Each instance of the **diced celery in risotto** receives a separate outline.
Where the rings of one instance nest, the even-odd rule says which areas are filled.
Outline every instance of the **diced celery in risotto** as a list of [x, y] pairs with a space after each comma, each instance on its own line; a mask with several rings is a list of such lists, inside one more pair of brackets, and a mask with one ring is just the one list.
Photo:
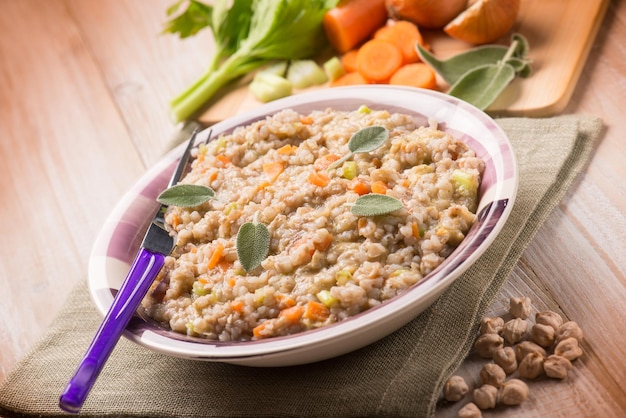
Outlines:
[[[287, 335], [329, 325], [378, 305], [416, 284], [437, 267], [458, 246], [475, 220], [478, 188], [485, 164], [465, 143], [438, 129], [434, 120], [427, 126], [418, 126], [412, 117], [383, 110], [360, 109], [350, 112], [329, 109], [304, 115], [288, 109], [201, 145], [196, 149], [190, 172], [181, 182], [209, 186], [215, 191], [215, 198], [195, 208], [168, 207], [166, 215], [167, 226], [175, 238], [176, 247], [142, 304], [147, 314], [175, 331], [193, 336], [222, 341], [244, 341]], [[257, 269], [246, 272], [238, 259], [236, 240], [240, 226], [253, 220], [255, 213], [259, 223], [266, 225], [271, 237], [268, 255]], [[338, 166], [331, 163], [349, 153], [347, 146], [350, 136], [366, 126], [384, 126], [389, 132], [389, 139], [375, 151], [355, 154]], [[357, 198], [368, 193], [383, 193], [402, 201], [403, 208], [387, 214], [368, 217], [354, 215], [350, 209]]]

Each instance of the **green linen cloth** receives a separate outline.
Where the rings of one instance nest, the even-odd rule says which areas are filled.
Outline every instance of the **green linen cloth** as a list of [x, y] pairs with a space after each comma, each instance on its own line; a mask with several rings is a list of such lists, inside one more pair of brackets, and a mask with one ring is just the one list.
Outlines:
[[[479, 322], [537, 229], [559, 202], [577, 174], [583, 170], [602, 131], [602, 121], [592, 117], [566, 115], [546, 119], [504, 118], [496, 120], [509, 135], [519, 162], [520, 188], [511, 216], [500, 235], [486, 253], [428, 309], [403, 328], [376, 343], [340, 357], [308, 365], [279, 368], [257, 368], [179, 359], [156, 353], [122, 338], [110, 358], [84, 405], [81, 416], [203, 417], [250, 416], [288, 417], [292, 416], [339, 417], [354, 416], [433, 416], [443, 384], [465, 358], [472, 346]], [[0, 416], [66, 416], [58, 407], [58, 399], [102, 320], [89, 298], [86, 281], [82, 281], [71, 293], [67, 302], [47, 333], [30, 353], [19, 363], [0, 388]]]

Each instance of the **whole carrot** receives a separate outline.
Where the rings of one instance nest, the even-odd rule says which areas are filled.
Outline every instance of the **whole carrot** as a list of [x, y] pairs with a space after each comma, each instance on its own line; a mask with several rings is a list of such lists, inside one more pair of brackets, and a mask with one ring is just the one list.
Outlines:
[[325, 13], [323, 20], [323, 26], [327, 37], [332, 46], [340, 53], [344, 53], [350, 50], [369, 37], [379, 28], [384, 25], [388, 17], [388, 13], [385, 4], [385, 0], [342, 0], [338, 5]]

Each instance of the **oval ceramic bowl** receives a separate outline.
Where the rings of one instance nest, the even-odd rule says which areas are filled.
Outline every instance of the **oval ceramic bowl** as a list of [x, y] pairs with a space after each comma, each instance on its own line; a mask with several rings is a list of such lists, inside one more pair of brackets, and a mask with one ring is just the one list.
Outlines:
[[[291, 108], [302, 113], [331, 107], [337, 110], [356, 110], [360, 105], [413, 115], [418, 123], [426, 124], [429, 117], [437, 120], [441, 129], [449, 132], [468, 144], [486, 163], [480, 194], [477, 220], [462, 243], [439, 267], [420, 282], [394, 298], [374, 308], [332, 325], [294, 335], [257, 341], [224, 343], [199, 339], [173, 332], [136, 314], [123, 334], [131, 340], [156, 351], [183, 358], [257, 366], [284, 366], [308, 363], [334, 357], [362, 347], [384, 337], [407, 323], [430, 305], [455, 280], [484, 253], [502, 228], [511, 210], [517, 191], [518, 174], [515, 156], [506, 135], [489, 116], [469, 104], [438, 92], [380, 85], [334, 88], [296, 95], [270, 103], [212, 126], [213, 138], [231, 131], [237, 126], [246, 125], [284, 108]], [[158, 205], [155, 198], [166, 186], [184, 144], [170, 152], [143, 176], [118, 204], [99, 233], [90, 258], [89, 269], [89, 289], [98, 310], [104, 315], [113, 301], [113, 296], [125, 277], [147, 227]], [[208, 131], [198, 134], [198, 141], [206, 139]]]

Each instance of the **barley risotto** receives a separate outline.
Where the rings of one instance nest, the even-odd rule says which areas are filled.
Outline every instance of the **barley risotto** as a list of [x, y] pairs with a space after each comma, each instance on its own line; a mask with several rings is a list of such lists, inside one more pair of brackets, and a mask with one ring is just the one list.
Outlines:
[[[190, 173], [180, 182], [207, 186], [215, 191], [214, 198], [194, 208], [168, 207], [165, 218], [167, 226], [175, 237], [176, 247], [142, 304], [147, 315], [180, 333], [221, 341], [245, 341], [292, 334], [334, 323], [380, 304], [420, 281], [446, 258], [462, 240], [474, 221], [480, 181], [485, 165], [465, 143], [438, 129], [436, 121], [430, 121], [428, 126], [418, 126], [412, 117], [363, 107], [350, 112], [327, 109], [304, 115], [288, 109], [200, 145], [195, 152]], [[255, 219], [269, 230], [270, 242], [268, 254], [257, 268], [246, 272], [239, 259], [236, 243], [239, 227]], [[343, 162], [337, 160], [348, 154], [348, 142], [353, 134], [368, 126], [380, 126], [388, 129], [389, 137], [381, 146], [370, 152], [356, 153]], [[402, 202], [402, 209], [376, 216], [356, 216], [351, 209], [358, 198], [369, 194], [385, 194]]]

